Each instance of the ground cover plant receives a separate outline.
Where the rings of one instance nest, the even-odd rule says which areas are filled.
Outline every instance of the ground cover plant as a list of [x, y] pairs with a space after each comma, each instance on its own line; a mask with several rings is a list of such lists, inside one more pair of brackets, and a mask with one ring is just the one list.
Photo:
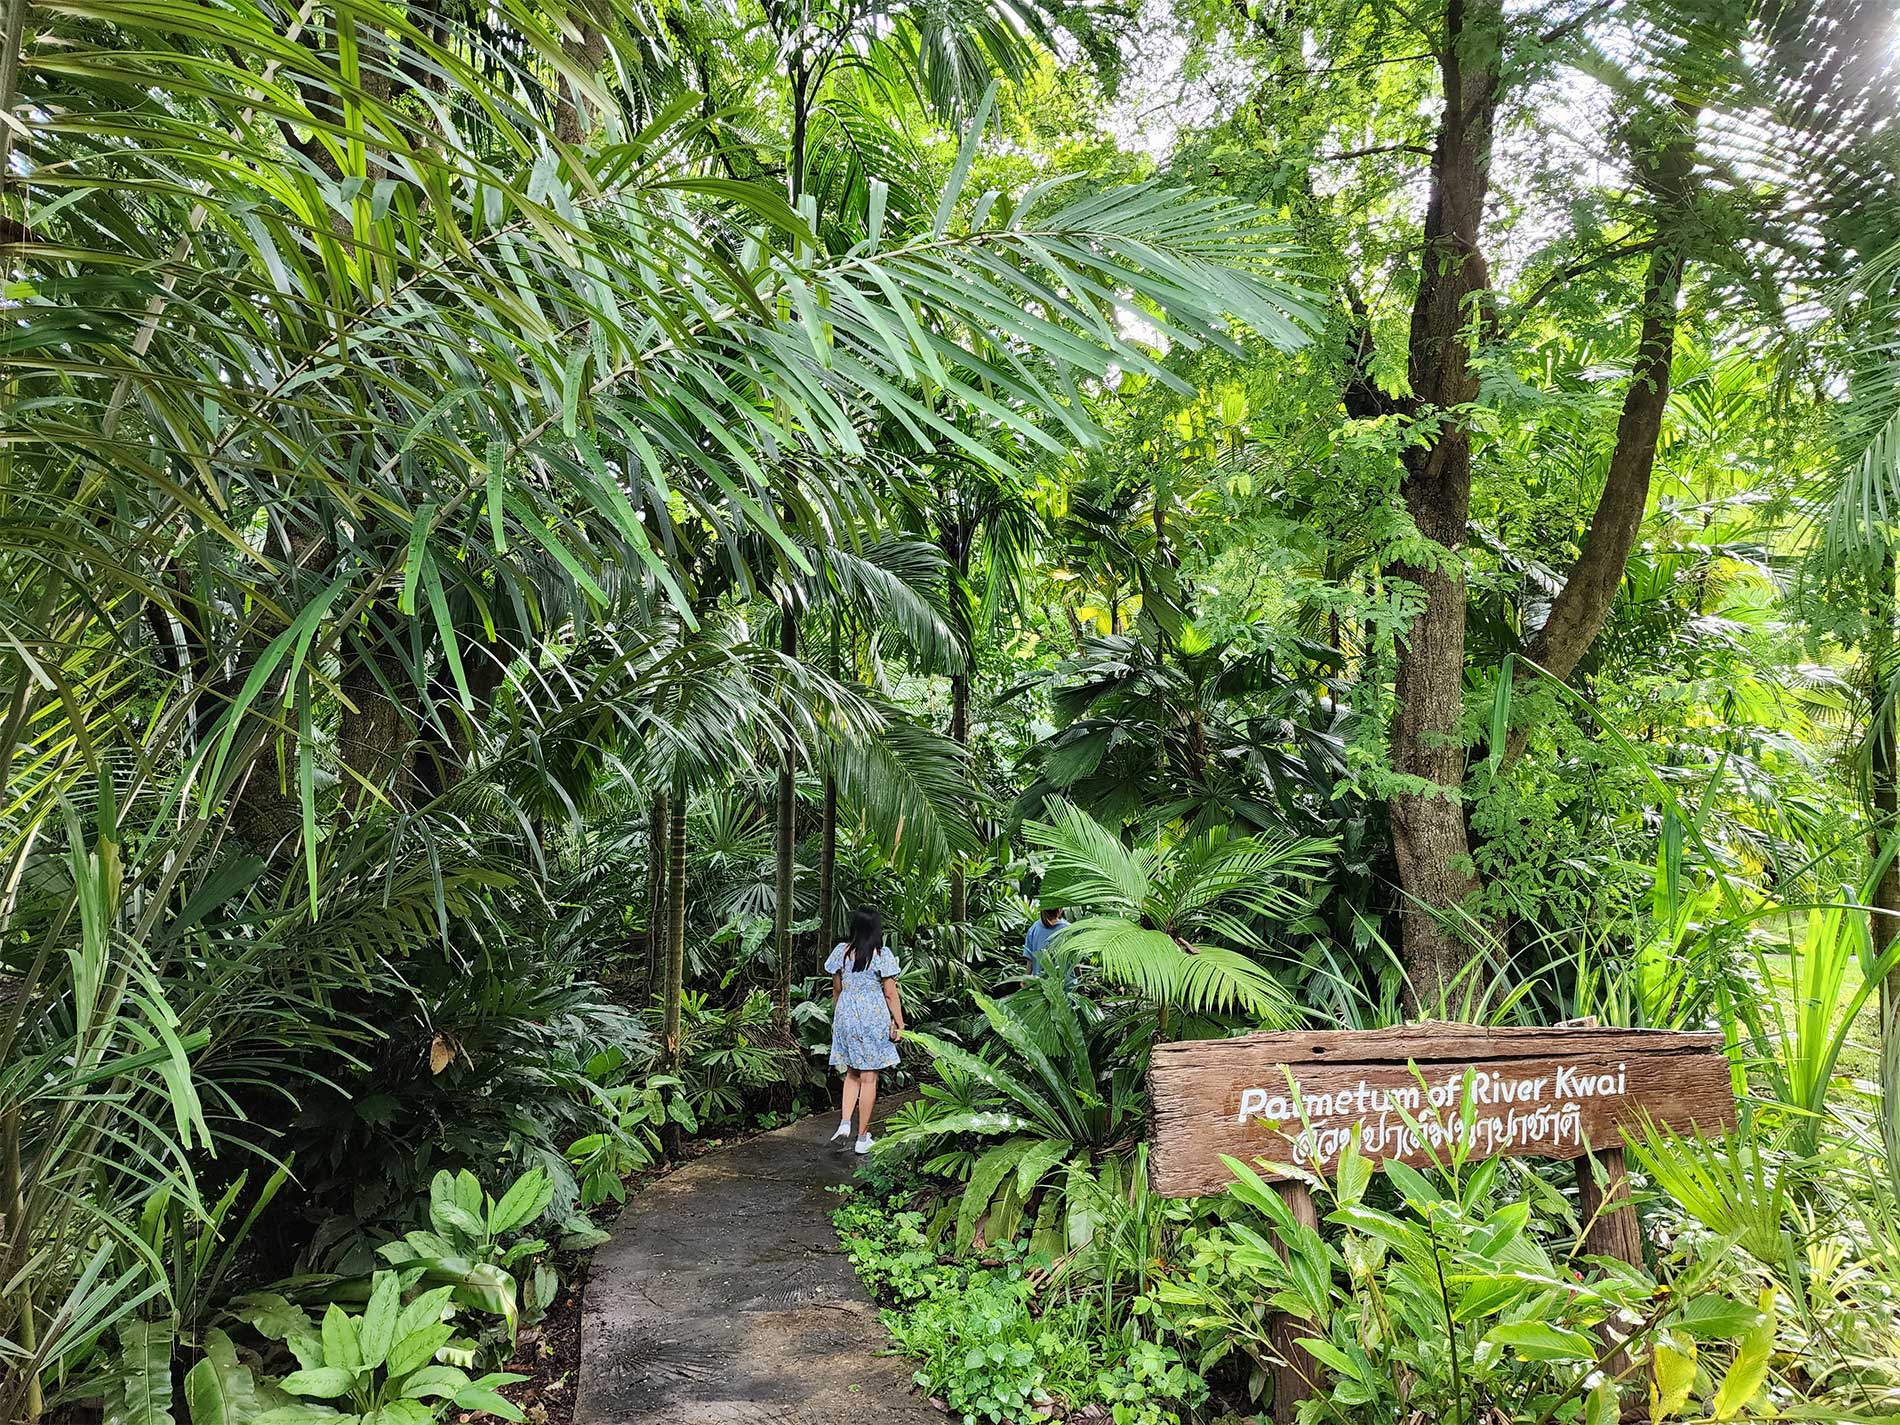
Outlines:
[[[524, 1414], [526, 1350], [628, 1193], [706, 1144], [831, 1107], [829, 953], [858, 905], [882, 909], [908, 1015], [899, 1106], [838, 1226], [926, 1391], [969, 1420], [1211, 1421], [1287, 1414], [1275, 1376], [1311, 1374], [1303, 1421], [1883, 1418], [1900, 1412], [1900, 776], [1893, 510], [1900, 507], [1900, 48], [1889, 7], [1858, 0], [1609, 0], [1117, 5], [375, 0], [0, 1], [0, 1419], [400, 1424]], [[1266, 1028], [1377, 1027], [1426, 1018], [1537, 1026], [1578, 1020], [1721, 1033], [1742, 1114], [1731, 1135], [1631, 1142], [1642, 1264], [1594, 1259], [1575, 1173], [1555, 1164], [1346, 1165], [1313, 1186], [1318, 1223], [1289, 1221], [1246, 1162], [1223, 1198], [1175, 1203], [1148, 1185], [1146, 1069], [1155, 1044]], [[1033, 977], [1020, 947], [1043, 907], [1071, 921]]]

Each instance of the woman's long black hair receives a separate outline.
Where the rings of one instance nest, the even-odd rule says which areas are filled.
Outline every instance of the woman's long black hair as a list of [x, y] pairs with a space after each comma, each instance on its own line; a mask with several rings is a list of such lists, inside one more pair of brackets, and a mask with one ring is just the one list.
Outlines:
[[865, 906], [857, 909], [853, 916], [849, 938], [851, 967], [856, 971], [864, 971], [883, 942], [881, 915], [876, 908]]

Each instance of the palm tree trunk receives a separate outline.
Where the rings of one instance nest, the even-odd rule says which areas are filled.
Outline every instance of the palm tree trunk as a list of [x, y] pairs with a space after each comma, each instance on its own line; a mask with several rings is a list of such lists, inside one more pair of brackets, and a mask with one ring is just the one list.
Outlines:
[[[969, 735], [969, 708], [971, 692], [970, 679], [968, 673], [960, 673], [952, 677], [952, 705], [950, 735], [960, 750], [967, 750]], [[953, 926], [961, 927], [969, 917], [966, 873], [960, 861], [953, 861], [950, 877], [950, 898], [949, 919]]]
[[647, 914], [647, 961], [642, 990], [642, 1000], [650, 1000], [666, 974], [668, 909], [668, 798], [664, 792], [654, 797], [649, 810]]
[[[557, 95], [555, 117], [556, 136], [564, 143], [577, 146], [586, 135], [590, 120], [585, 101], [575, 87], [564, 79], [556, 79]], [[598, 29], [581, 21], [582, 38], [578, 42], [562, 37], [562, 49], [566, 58], [592, 75], [597, 75], [605, 55], [605, 37]]]
[[[816, 951], [821, 966], [833, 943], [837, 833], [837, 785], [828, 767], [824, 780], [818, 895], [818, 931]], [[830, 672], [834, 682], [840, 675], [840, 617], [834, 610], [831, 621]]]
[[[1900, 567], [1891, 548], [1887, 549], [1875, 593], [1873, 625], [1877, 632], [1871, 643], [1869, 780], [1872, 816], [1871, 855], [1878, 859], [1887, 841], [1900, 833], [1900, 718], [1897, 706], [1894, 625], [1900, 610]], [[1900, 1181], [1900, 966], [1884, 976], [1879, 995], [1879, 1072], [1885, 1106], [1880, 1125], [1890, 1172]], [[1886, 954], [1900, 934], [1900, 857], [1888, 863], [1873, 891], [1869, 930], [1872, 951], [1876, 959]]]
[[[796, 743], [787, 730], [778, 773], [775, 826], [775, 878], [773, 939], [776, 971], [773, 1002], [774, 1024], [788, 1036], [790, 1031], [790, 987], [792, 976], [791, 926], [793, 910], [796, 827], [795, 781]], [[789, 659], [796, 657], [798, 649], [798, 627], [796, 615], [788, 608], [781, 621], [780, 651]]]
[[834, 904], [836, 896], [837, 809], [837, 787], [834, 779], [827, 774], [824, 787], [818, 893], [819, 898], [817, 956], [820, 963], [826, 958], [834, 941]]
[[680, 1029], [685, 947], [685, 910], [686, 902], [685, 845], [686, 797], [683, 789], [675, 788], [670, 799], [667, 839], [666, 895], [668, 908], [667, 950], [663, 994], [663, 1050], [667, 1067], [678, 1067], [680, 1052]]
[[407, 715], [391, 691], [401, 689], [408, 675], [396, 653], [372, 629], [373, 646], [359, 659], [348, 665], [340, 686], [347, 703], [340, 712], [336, 746], [341, 760], [356, 774], [345, 781], [342, 803], [352, 810], [363, 810], [375, 804], [372, 790], [383, 792], [400, 805], [414, 791], [409, 780], [414, 761]]

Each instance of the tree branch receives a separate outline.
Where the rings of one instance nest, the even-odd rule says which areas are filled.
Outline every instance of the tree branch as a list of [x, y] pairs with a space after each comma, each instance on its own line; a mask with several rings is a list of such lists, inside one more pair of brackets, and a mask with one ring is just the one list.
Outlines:
[[1567, 265], [1550, 274], [1523, 301], [1513, 304], [1510, 310], [1511, 320], [1508, 330], [1514, 330], [1524, 317], [1557, 287], [1574, 278], [1629, 256], [1651, 251], [1657, 246], [1658, 238], [1651, 238], [1619, 245]]
[[1538, 37], [1540, 43], [1549, 44], [1563, 38], [1581, 28], [1591, 19], [1612, 9], [1618, 0], [1597, 0], [1597, 2], [1571, 18], [1541, 33]]
[[[1643, 176], [1661, 201], [1644, 286], [1638, 347], [1621, 410], [1605, 483], [1582, 548], [1540, 629], [1526, 642], [1526, 656], [1554, 677], [1567, 680], [1594, 642], [1607, 619], [1644, 517], [1659, 438], [1669, 396], [1687, 226], [1690, 220], [1698, 106], [1678, 100], [1675, 131]], [[1506, 761], [1512, 761], [1523, 746], [1524, 732], [1514, 729], [1506, 746]]]
[[1339, 162], [1367, 156], [1395, 153], [1408, 153], [1429, 158], [1433, 156], [1433, 150], [1427, 146], [1403, 143], [1369, 146], [1333, 154], [1315, 155], [1312, 162]]

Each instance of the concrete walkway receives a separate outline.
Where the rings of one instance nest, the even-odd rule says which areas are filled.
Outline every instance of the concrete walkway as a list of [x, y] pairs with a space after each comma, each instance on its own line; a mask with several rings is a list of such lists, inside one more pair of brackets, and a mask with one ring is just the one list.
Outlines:
[[596, 1251], [584, 1293], [576, 1425], [863, 1425], [944, 1420], [914, 1390], [908, 1363], [883, 1354], [889, 1342], [829, 1223], [838, 1196], [829, 1189], [850, 1179], [858, 1160], [843, 1146], [825, 1142], [836, 1121], [824, 1115], [710, 1153], [637, 1193], [623, 1211], [612, 1240]]

